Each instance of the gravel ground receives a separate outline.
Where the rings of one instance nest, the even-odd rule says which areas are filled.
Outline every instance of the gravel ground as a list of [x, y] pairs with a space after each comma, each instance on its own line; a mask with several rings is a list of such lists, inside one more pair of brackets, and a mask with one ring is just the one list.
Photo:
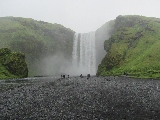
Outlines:
[[90, 77], [88, 80], [87, 77], [80, 78], [80, 77], [65, 78], [67, 79], [61, 78], [62, 79], [46, 78], [41, 79], [47, 82], [37, 82], [31, 85], [17, 87], [8, 91], [4, 91], [0, 93], [0, 120], [13, 119], [37, 119], [39, 120], [44, 119], [67, 120], [65, 119], [74, 120], [83, 120], [87, 119], [96, 120], [116, 120], [120, 120], [125, 119], [130, 120], [150, 120], [148, 119], [156, 120], [160, 120], [160, 80], [138, 79], [129, 78], [125, 77]]

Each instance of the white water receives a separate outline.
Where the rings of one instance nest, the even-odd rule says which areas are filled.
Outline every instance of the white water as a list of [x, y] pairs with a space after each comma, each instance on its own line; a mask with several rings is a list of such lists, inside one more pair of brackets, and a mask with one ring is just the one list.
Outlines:
[[78, 74], [76, 75], [85, 74], [85, 75], [88, 74], [95, 75], [96, 73], [96, 56], [95, 39], [95, 32], [92, 32], [88, 33], [79, 33], [81, 34], [76, 33], [74, 36], [73, 48], [72, 57], [72, 64], [74, 67], [74, 71], [75, 69], [74, 73]]

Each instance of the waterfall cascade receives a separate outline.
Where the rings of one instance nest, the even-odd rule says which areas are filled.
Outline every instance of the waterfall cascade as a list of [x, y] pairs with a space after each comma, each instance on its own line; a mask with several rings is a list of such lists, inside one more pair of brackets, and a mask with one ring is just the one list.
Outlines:
[[84, 74], [88, 74], [95, 75], [96, 73], [96, 56], [95, 39], [95, 32], [91, 32], [87, 33], [75, 33], [74, 38], [73, 45], [72, 60], [72, 64], [74, 67], [77, 74], [77, 75]]

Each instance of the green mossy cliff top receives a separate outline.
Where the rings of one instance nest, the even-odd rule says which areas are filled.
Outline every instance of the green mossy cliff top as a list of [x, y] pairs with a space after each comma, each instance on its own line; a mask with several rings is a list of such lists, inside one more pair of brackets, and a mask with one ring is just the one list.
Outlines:
[[7, 48], [4, 48], [0, 49], [0, 79], [7, 78], [20, 78], [27, 77], [28, 75], [28, 70], [27, 65], [25, 61], [25, 55], [23, 53], [17, 52], [11, 52], [11, 50]]
[[105, 41], [104, 46], [105, 49], [107, 53], [98, 68], [97, 75], [104, 75], [102, 76], [111, 75], [123, 75], [125, 71], [126, 72], [131, 76], [135, 77], [148, 78], [160, 78], [160, 61], [159, 63], [160, 57], [160, 26], [160, 19], [141, 16], [135, 16], [130, 15], [126, 16], [119, 16], [115, 19], [114, 28], [112, 35], [109, 39]]

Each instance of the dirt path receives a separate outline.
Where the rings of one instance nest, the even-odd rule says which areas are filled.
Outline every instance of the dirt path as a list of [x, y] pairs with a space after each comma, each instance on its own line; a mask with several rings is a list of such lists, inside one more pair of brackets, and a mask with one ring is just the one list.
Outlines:
[[148, 80], [134, 79], [122, 77], [92, 77], [88, 79], [86, 77], [82, 78], [78, 77], [74, 77], [70, 78], [53, 80], [51, 78], [50, 81], [44, 82], [40, 84], [36, 84], [29, 86], [24, 86], [17, 88], [13, 90], [0, 93], [0, 116], [1, 120], [6, 119], [54, 119], [59, 120], [64, 119], [73, 119], [77, 120], [88, 119], [96, 119], [94, 120], [105, 119], [113, 120], [115, 119], [119, 120], [126, 119], [133, 119], [138, 120], [149, 119], [160, 120], [160, 81], [156, 80]]

